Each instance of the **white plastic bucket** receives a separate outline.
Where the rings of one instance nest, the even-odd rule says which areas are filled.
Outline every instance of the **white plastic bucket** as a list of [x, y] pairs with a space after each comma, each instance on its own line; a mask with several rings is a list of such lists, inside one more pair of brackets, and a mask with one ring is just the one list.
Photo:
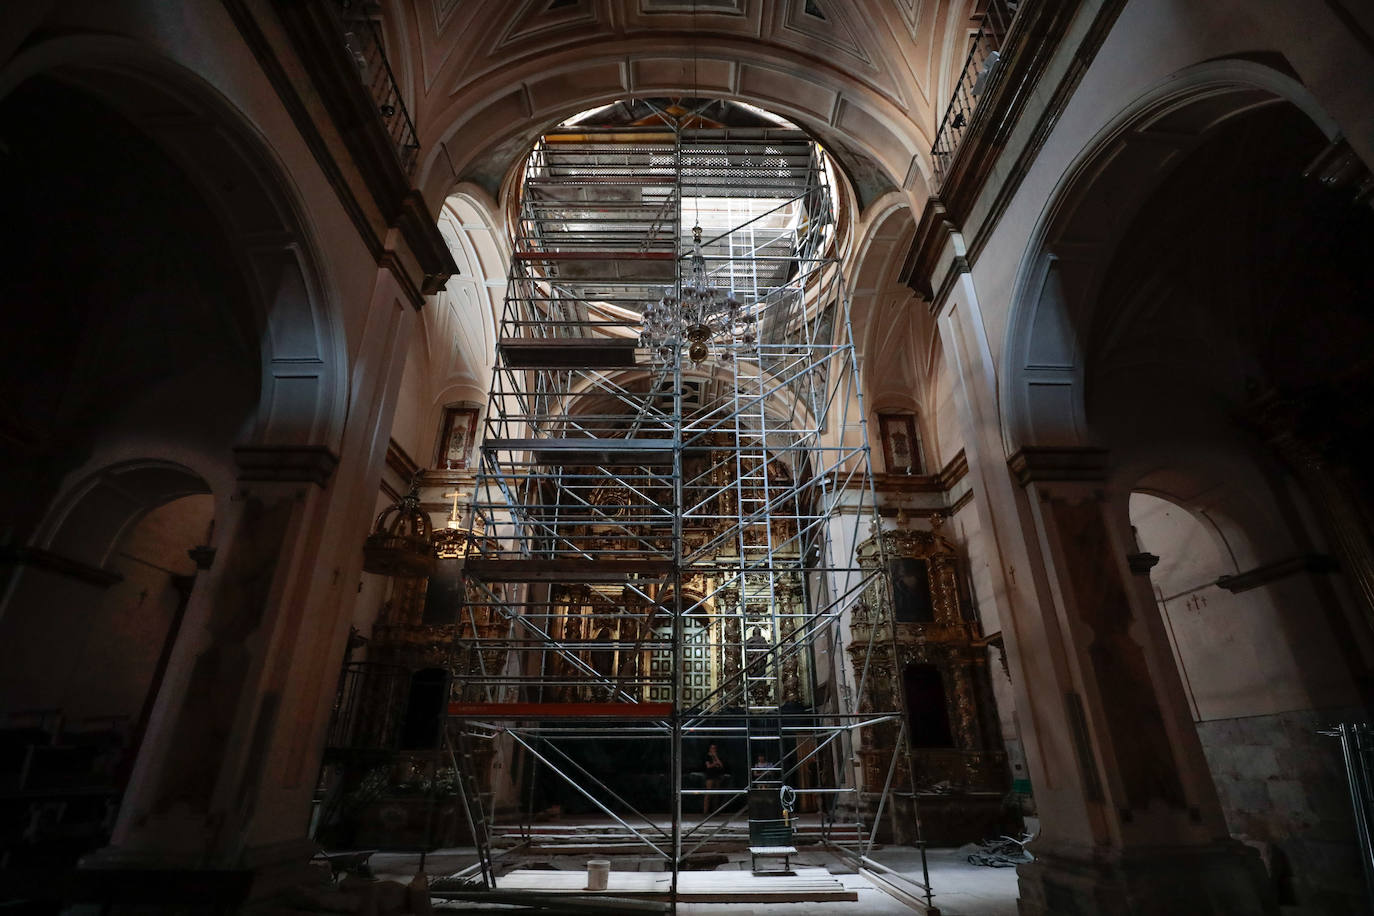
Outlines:
[[610, 864], [609, 860], [601, 859], [588, 860], [587, 871], [587, 885], [586, 890], [607, 890]]

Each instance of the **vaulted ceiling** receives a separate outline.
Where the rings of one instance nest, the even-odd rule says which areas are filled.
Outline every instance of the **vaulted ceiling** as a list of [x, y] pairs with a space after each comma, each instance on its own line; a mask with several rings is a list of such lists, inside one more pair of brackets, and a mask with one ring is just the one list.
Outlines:
[[400, 0], [384, 9], [393, 66], [405, 89], [423, 147], [418, 181], [435, 205], [458, 183], [470, 180], [496, 197], [509, 170], [542, 129], [582, 108], [630, 95], [689, 93], [747, 100], [795, 120], [824, 142], [840, 160], [864, 205], [891, 189], [902, 189], [923, 202], [929, 149], [949, 82], [967, 47], [971, 0]]
[[[442, 404], [477, 395], [489, 361], [490, 329], [505, 274], [499, 256], [482, 256], [468, 244], [480, 213], [490, 229], [477, 235], [495, 253], [505, 248], [502, 214], [509, 212], [515, 170], [540, 133], [574, 114], [621, 99], [687, 96], [741, 100], [782, 115], [820, 140], [842, 168], [853, 191], [851, 289], [855, 333], [864, 354], [866, 386], [887, 409], [930, 408], [925, 401], [944, 365], [931, 358], [932, 329], [909, 309], [910, 292], [895, 275], [928, 195], [929, 150], [956, 72], [962, 67], [979, 0], [383, 0], [380, 10], [390, 61], [416, 125], [421, 147], [416, 182], [460, 252], [471, 255], [436, 310], [427, 310], [423, 364], [409, 368], [423, 389], [421, 411], [437, 412]], [[457, 219], [454, 206], [469, 208]]]

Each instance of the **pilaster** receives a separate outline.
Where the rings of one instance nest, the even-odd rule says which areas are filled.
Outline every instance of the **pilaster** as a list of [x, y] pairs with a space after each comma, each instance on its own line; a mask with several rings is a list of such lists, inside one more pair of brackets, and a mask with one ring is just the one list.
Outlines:
[[1020, 869], [1022, 914], [1106, 912], [1127, 914], [1277, 912], [1258, 854], [1230, 839], [1146, 575], [1134, 572], [1126, 493], [1114, 491], [1108, 484], [1110, 457], [1100, 449], [1024, 449], [1011, 457], [1009, 467], [1024, 490], [1051, 600], [1069, 676], [1062, 690], [1072, 729], [1076, 763], [1095, 829], [1078, 835], [1056, 830], [1033, 847], [1038, 860]]

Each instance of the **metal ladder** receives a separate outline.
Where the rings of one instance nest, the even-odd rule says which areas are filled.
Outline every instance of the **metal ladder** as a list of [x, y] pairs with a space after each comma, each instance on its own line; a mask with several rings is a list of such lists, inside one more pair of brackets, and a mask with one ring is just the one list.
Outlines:
[[465, 726], [461, 723], [447, 723], [443, 729], [445, 746], [450, 756], [459, 790], [458, 794], [477, 851], [478, 863], [484, 886], [490, 889], [495, 887], [494, 867], [492, 863], [490, 829], [481, 800], [471, 737], [467, 734]]
[[[739, 527], [741, 642], [740, 646], [749, 789], [779, 786], [784, 769], [784, 746], [781, 713], [782, 632], [778, 616], [775, 589], [778, 560], [773, 542], [768, 471], [766, 379], [761, 346], [757, 343], [735, 359], [736, 437], [738, 444], [736, 471]], [[787, 844], [792, 833], [782, 820], [757, 812], [752, 794], [748, 803], [751, 844], [770, 846]], [[750, 605], [761, 600], [765, 603], [763, 621], [751, 620]], [[755, 766], [761, 755], [766, 766]]]

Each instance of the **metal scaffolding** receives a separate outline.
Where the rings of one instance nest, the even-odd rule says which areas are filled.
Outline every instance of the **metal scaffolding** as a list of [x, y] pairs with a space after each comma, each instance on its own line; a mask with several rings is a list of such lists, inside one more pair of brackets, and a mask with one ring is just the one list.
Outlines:
[[[861, 786], [854, 767], [856, 730], [903, 717], [901, 690], [876, 691], [866, 654], [845, 650], [849, 612], [868, 590], [887, 589], [885, 563], [859, 565], [855, 545], [880, 527], [825, 154], [803, 131], [780, 127], [715, 127], [658, 110], [650, 126], [566, 126], [543, 136], [528, 159], [484, 431], [464, 573], [468, 598], [456, 627], [448, 735], [471, 771], [485, 757], [468, 749], [483, 740], [511, 742], [530, 764], [673, 873], [704, 844], [732, 840], [766, 846], [806, 832], [855, 857], [865, 855], [897, 772], [911, 772], [900, 737], [884, 786]], [[586, 741], [657, 741], [668, 770], [652, 805], [585, 761]], [[745, 756], [741, 779], [700, 778], [691, 765], [707, 741]], [[529, 810], [506, 829], [490, 823], [477, 788], [467, 793], [480, 846], [503, 829], [529, 833]], [[693, 296], [734, 302], [708, 330], [672, 304]], [[741, 804], [765, 788], [793, 807], [779, 818]], [[655, 331], [643, 315], [662, 307]]]

